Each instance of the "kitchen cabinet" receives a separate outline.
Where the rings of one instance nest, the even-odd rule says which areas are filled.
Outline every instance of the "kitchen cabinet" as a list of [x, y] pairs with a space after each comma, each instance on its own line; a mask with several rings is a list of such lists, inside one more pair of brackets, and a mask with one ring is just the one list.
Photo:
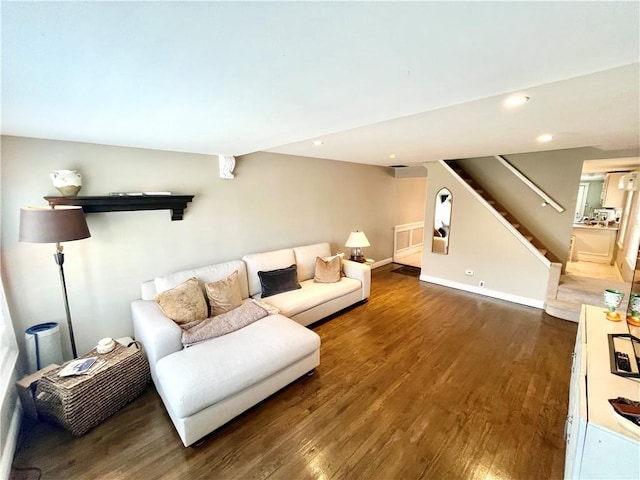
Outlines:
[[605, 176], [601, 197], [601, 202], [603, 207], [618, 208], [622, 208], [624, 199], [625, 190], [619, 189], [618, 186], [620, 179], [628, 172], [610, 173]]
[[615, 243], [618, 231], [618, 227], [610, 227], [579, 225], [574, 225], [573, 230], [574, 239], [573, 252], [573, 258], [569, 261], [583, 261], [612, 264]]
[[608, 338], [608, 333], [627, 333], [626, 324], [622, 322], [612, 322], [605, 320], [604, 308], [584, 305], [582, 309], [574, 353], [569, 396], [569, 411], [565, 428], [566, 443], [565, 466], [565, 479], [636, 479], [640, 477], [640, 428], [621, 418], [619, 418], [607, 400], [611, 398], [623, 397], [635, 400], [640, 399], [640, 384], [637, 380], [616, 376], [610, 372]]

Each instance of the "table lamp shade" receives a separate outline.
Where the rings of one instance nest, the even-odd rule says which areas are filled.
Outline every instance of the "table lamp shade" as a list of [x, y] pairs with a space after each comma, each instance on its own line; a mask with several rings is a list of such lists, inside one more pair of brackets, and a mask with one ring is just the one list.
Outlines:
[[25, 207], [21, 208], [20, 218], [19, 241], [34, 243], [57, 243], [90, 238], [90, 233], [81, 207], [60, 206], [55, 208], [47, 207]]
[[370, 244], [364, 232], [360, 231], [351, 232], [345, 244], [346, 247], [351, 248], [358, 248], [369, 247]]

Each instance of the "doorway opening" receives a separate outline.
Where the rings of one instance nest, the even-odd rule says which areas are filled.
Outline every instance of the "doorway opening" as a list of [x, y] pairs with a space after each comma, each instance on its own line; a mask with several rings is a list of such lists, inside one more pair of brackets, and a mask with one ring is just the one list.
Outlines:
[[571, 246], [566, 265], [566, 274], [576, 277], [628, 283], [632, 268], [626, 268], [626, 252], [630, 250], [638, 250], [629, 232], [638, 228], [638, 213], [640, 202], [640, 193], [627, 188], [624, 182], [624, 177], [630, 171], [637, 169], [640, 161], [637, 157], [623, 159], [591, 160], [584, 162], [577, 198]]

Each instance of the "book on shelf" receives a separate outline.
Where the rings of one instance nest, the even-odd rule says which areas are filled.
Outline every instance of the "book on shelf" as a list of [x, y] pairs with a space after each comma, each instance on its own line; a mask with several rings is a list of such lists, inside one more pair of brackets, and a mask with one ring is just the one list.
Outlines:
[[166, 191], [150, 191], [148, 192], [109, 192], [109, 196], [115, 196], [126, 197], [137, 196], [135, 197], [144, 196], [170, 196], [172, 192]]

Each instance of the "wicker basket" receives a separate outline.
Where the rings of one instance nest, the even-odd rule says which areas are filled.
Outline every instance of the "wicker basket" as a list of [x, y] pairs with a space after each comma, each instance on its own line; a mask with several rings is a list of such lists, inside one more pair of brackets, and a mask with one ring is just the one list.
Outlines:
[[140, 395], [146, 389], [150, 379], [149, 367], [146, 358], [137, 346], [126, 347], [116, 342], [116, 349], [106, 354], [98, 354], [95, 349], [80, 358], [97, 357], [101, 360], [106, 360], [107, 364], [93, 374], [61, 377], [57, 374], [64, 366], [49, 371], [38, 382], [35, 401], [38, 413], [43, 419], [52, 421], [66, 428], [77, 436], [82, 435]]

